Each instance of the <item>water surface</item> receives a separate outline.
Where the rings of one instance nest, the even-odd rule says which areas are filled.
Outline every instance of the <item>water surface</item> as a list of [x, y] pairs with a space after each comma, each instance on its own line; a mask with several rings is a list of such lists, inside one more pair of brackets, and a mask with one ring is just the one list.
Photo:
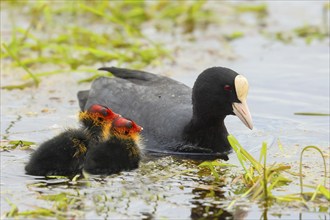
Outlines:
[[[189, 42], [181, 46], [174, 63], [166, 63], [162, 66], [150, 70], [161, 74], [165, 74], [186, 84], [192, 86], [198, 74], [207, 67], [218, 65], [231, 68], [248, 78], [250, 85], [248, 102], [254, 121], [254, 128], [251, 132], [234, 116], [227, 117], [226, 124], [229, 132], [233, 134], [248, 151], [258, 158], [262, 141], [267, 141], [269, 148], [269, 162], [284, 162], [292, 166], [293, 171], [297, 172], [299, 155], [303, 147], [309, 145], [316, 145], [329, 155], [329, 117], [297, 116], [295, 112], [308, 112], [329, 113], [329, 51], [328, 42], [315, 41], [309, 46], [302, 40], [297, 40], [290, 44], [284, 44], [254, 33], [232, 43], [233, 51], [239, 56], [235, 59], [225, 59], [215, 52], [225, 50], [216, 40], [216, 31], [211, 28], [197, 38], [195, 42]], [[17, 205], [20, 211], [29, 210], [39, 207], [52, 208], [54, 203], [41, 199], [40, 195], [64, 193], [77, 200], [68, 208], [67, 215], [90, 219], [129, 219], [152, 218], [179, 219], [213, 217], [221, 218], [230, 217], [237, 219], [277, 218], [282, 219], [328, 219], [329, 215], [312, 208], [308, 209], [300, 206], [276, 204], [270, 207], [264, 207], [260, 204], [245, 200], [239, 201], [231, 211], [226, 209], [233, 197], [229, 182], [225, 178], [215, 184], [213, 176], [201, 174], [197, 166], [199, 162], [168, 157], [143, 161], [139, 169], [105, 177], [92, 176], [73, 182], [69, 179], [48, 179], [24, 175], [24, 166], [29, 158], [30, 151], [17, 149], [9, 152], [1, 151], [1, 216], [11, 208], [6, 199]], [[78, 85], [74, 82], [86, 76], [80, 73], [69, 77], [62, 75], [53, 76], [43, 80], [40, 88], [20, 91], [1, 91], [1, 140], [28, 140], [40, 143], [57, 134], [66, 127], [78, 127], [76, 120], [78, 108], [75, 92], [89, 88], [88, 84]], [[271, 11], [269, 19], [274, 29], [281, 27], [290, 28], [305, 21], [320, 22], [318, 14], [321, 9], [322, 3], [300, 2], [296, 4], [289, 2], [284, 13], [281, 3], [268, 2]], [[306, 168], [306, 183], [317, 184], [323, 171], [319, 154], [307, 153], [305, 160], [310, 168]], [[296, 178], [293, 184], [283, 188], [284, 193], [300, 192], [298, 182]], [[239, 168], [222, 170], [224, 176], [241, 172]], [[235, 155], [231, 154], [228, 163], [239, 164]], [[279, 151], [278, 140], [283, 144], [283, 152]], [[10, 80], [10, 76], [6, 75], [1, 79]]]

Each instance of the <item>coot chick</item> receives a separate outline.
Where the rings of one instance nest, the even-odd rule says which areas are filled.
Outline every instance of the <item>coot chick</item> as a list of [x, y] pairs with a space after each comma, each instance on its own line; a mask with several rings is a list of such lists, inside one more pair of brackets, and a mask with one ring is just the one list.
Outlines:
[[97, 145], [90, 146], [88, 151], [86, 155], [86, 159], [84, 163], [84, 170], [90, 174], [107, 175], [117, 173], [122, 171], [126, 171], [138, 168], [140, 159], [140, 136], [139, 134], [143, 129], [133, 121], [120, 117], [113, 120], [111, 128], [111, 132], [112, 136], [108, 140], [101, 142]]
[[170, 78], [146, 72], [113, 67], [98, 69], [111, 72], [115, 77], [110, 78], [100, 77], [93, 82], [90, 90], [78, 92], [78, 98], [81, 109], [86, 109], [93, 103], [98, 103], [109, 106], [113, 109], [134, 120], [144, 127], [143, 134], [146, 153], [182, 155], [196, 159], [202, 159], [209, 156], [224, 157], [230, 152], [231, 147], [227, 139], [228, 133], [223, 120], [228, 115], [236, 115], [248, 128], [253, 129], [252, 120], [246, 100], [248, 89], [248, 82], [246, 78], [230, 69], [222, 67], [214, 67], [204, 70], [197, 78], [192, 89], [185, 85]]
[[121, 117], [122, 116], [112, 111], [113, 110], [107, 107], [98, 104], [94, 104], [89, 107], [87, 111], [81, 111], [79, 114], [79, 120], [83, 126], [85, 128], [88, 130], [90, 145], [96, 144], [101, 141], [107, 140], [110, 136], [111, 127], [112, 125], [112, 121], [117, 118]]
[[27, 174], [40, 176], [55, 175], [73, 175], [79, 173], [82, 169], [83, 164], [88, 147], [91, 142], [95, 142], [96, 143], [104, 138], [108, 138], [109, 133], [104, 131], [110, 129], [112, 119], [120, 117], [119, 115], [113, 112], [109, 108], [99, 105], [93, 105], [86, 111], [80, 112], [79, 119], [83, 126], [78, 129], [69, 129], [53, 138], [45, 142], [34, 152], [25, 168]]

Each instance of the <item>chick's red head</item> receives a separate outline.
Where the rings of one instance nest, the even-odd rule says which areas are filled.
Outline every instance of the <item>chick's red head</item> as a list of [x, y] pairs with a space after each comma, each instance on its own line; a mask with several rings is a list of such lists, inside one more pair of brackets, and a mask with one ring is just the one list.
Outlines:
[[112, 123], [112, 128], [115, 135], [126, 136], [130, 136], [135, 135], [139, 133], [144, 129], [133, 121], [129, 119], [127, 119], [123, 117], [117, 117]]
[[93, 114], [100, 119], [102, 119], [106, 121], [111, 121], [115, 119], [116, 118], [120, 117], [120, 115], [114, 112], [109, 108], [98, 104], [93, 104], [87, 111], [88, 113], [92, 113]]

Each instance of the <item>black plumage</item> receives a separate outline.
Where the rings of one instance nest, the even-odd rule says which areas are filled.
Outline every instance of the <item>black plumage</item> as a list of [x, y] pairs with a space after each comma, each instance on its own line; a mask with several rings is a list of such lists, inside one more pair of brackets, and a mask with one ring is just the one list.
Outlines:
[[252, 120], [246, 104], [246, 99], [248, 85], [246, 79], [231, 69], [220, 67], [209, 68], [199, 75], [192, 89], [185, 85], [170, 78], [140, 71], [113, 67], [107, 68], [99, 68], [111, 72], [115, 77], [110, 78], [100, 77], [93, 82], [90, 90], [78, 92], [78, 98], [81, 109], [85, 109], [95, 102], [108, 106], [135, 121], [145, 128], [142, 133], [144, 140], [146, 153], [165, 153], [190, 156], [195, 156], [202, 159], [203, 156], [220, 156], [229, 152], [231, 148], [227, 139], [228, 133], [223, 121], [227, 115], [236, 114], [248, 127], [252, 128]]
[[124, 171], [128, 171], [133, 169], [138, 168], [141, 157], [140, 152], [140, 138], [139, 133], [143, 129], [133, 121], [127, 119], [122, 117], [120, 117], [112, 121], [111, 132], [111, 136], [106, 140], [90, 147], [86, 155], [86, 159], [84, 163], [84, 170], [92, 174], [107, 174], [107, 175]]
[[53, 175], [73, 175], [78, 173], [82, 170], [87, 150], [91, 145], [95, 145], [104, 140], [108, 139], [110, 135], [111, 123], [113, 119], [119, 117], [119, 115], [113, 112], [109, 108], [99, 105], [94, 104], [89, 107], [88, 110], [80, 112], [79, 119], [82, 125], [80, 129], [70, 129], [41, 144], [38, 149], [34, 152], [25, 168], [27, 174], [40, 176]]
[[95, 145], [89, 149], [86, 155], [86, 159], [84, 163], [84, 170], [92, 174], [107, 174], [107, 175], [120, 172], [121, 171], [126, 171], [138, 168], [140, 159], [140, 152], [139, 148], [133, 139], [124, 139], [114, 136], [108, 140]]
[[27, 174], [40, 176], [55, 175], [70, 175], [75, 174], [80, 172], [82, 168], [84, 160], [84, 156], [87, 150], [88, 142], [88, 136], [85, 130], [81, 129], [70, 129], [47, 141], [40, 145], [38, 149], [33, 153], [28, 163], [25, 168]]

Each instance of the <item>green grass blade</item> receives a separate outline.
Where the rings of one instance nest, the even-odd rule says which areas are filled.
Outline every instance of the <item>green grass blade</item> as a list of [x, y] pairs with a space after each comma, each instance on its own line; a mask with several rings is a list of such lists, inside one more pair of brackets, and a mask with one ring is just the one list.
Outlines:
[[4, 42], [2, 45], [10, 56], [11, 56], [13, 60], [15, 60], [18, 64], [20, 66], [30, 75], [33, 80], [35, 85], [38, 86], [39, 84], [39, 79], [24, 65], [23, 65], [19, 59], [14, 54]]
[[295, 115], [310, 116], [330, 116], [330, 114], [324, 113], [320, 113], [306, 112], [297, 112], [293, 114]]
[[35, 83], [31, 81], [30, 82], [22, 83], [24, 84], [13, 85], [1, 86], [1, 89], [11, 90], [20, 89], [26, 89], [24, 88], [35, 86]]
[[13, 217], [17, 216], [18, 212], [19, 212], [18, 207], [7, 198], [5, 198], [6, 202], [10, 205], [11, 208], [9, 212], [6, 213], [6, 217]]
[[199, 164], [199, 167], [206, 167], [210, 170], [212, 174], [215, 178], [216, 181], [220, 180], [219, 179], [219, 175], [214, 168], [214, 166], [211, 161], [204, 161], [203, 163]]
[[324, 170], [324, 176], [323, 185], [326, 185], [326, 176], [327, 178], [326, 165], [325, 158], [322, 152], [318, 147], [314, 146], [308, 146], [304, 147], [300, 155], [300, 164], [299, 168], [300, 178], [300, 192], [302, 196], [303, 194], [303, 182], [302, 175], [303, 177], [302, 172], [302, 164], [303, 154], [306, 150], [311, 149], [313, 149], [319, 152], [320, 153], [323, 160]]
[[314, 201], [319, 191], [320, 183], [316, 188], [310, 200], [310, 201]]
[[262, 158], [264, 159], [263, 174], [263, 180], [264, 192], [264, 196], [267, 201], [268, 198], [268, 191], [267, 184], [268, 186], [267, 177], [267, 173], [266, 162], [267, 156], [266, 158], [267, 152], [267, 145], [264, 141], [262, 144], [262, 148], [260, 154], [260, 163]]
[[236, 152], [237, 152], [239, 148], [239, 150], [244, 157], [243, 158], [251, 162], [252, 166], [256, 168], [259, 173], [262, 173], [263, 166], [257, 161], [253, 158], [253, 156], [248, 153], [239, 143], [236, 138], [232, 135], [229, 135], [227, 138], [230, 144], [235, 151]]
[[325, 196], [328, 201], [330, 201], [330, 191], [323, 185], [319, 185], [319, 190], [321, 194]]
[[277, 143], [279, 148], [282, 153], [284, 152], [283, 146], [279, 138], [277, 141]]

